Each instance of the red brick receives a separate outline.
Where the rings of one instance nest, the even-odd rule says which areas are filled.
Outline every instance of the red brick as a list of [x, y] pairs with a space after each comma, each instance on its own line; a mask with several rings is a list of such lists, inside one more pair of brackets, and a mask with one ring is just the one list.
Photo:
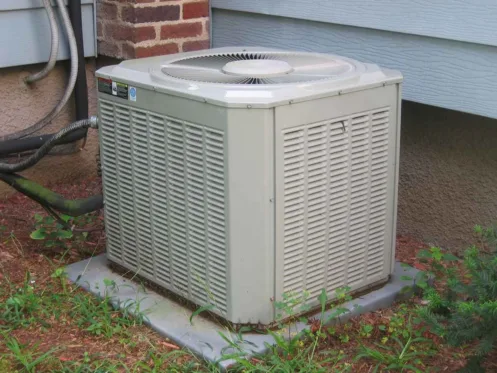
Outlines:
[[183, 52], [195, 51], [200, 50], [208, 49], [210, 48], [210, 44], [209, 40], [199, 40], [197, 41], [188, 41], [184, 43], [182, 48]]
[[104, 31], [106, 40], [114, 40], [123, 41], [132, 39], [133, 31], [132, 26], [121, 24], [112, 23], [110, 24], [104, 24]]
[[135, 0], [136, 3], [150, 3], [155, 2], [155, 0]]
[[134, 27], [132, 41], [135, 43], [139, 43], [139, 42], [148, 40], [152, 40], [156, 38], [156, 34], [155, 29], [153, 26], [140, 26], [135, 28]]
[[194, 22], [192, 23], [183, 23], [171, 25], [166, 25], [162, 26], [161, 31], [161, 39], [165, 40], [170, 39], [190, 37], [198, 36], [202, 34], [202, 26], [203, 26], [201, 22]]
[[134, 43], [138, 43], [142, 41], [155, 39], [156, 35], [155, 28], [152, 26], [145, 26], [133, 27], [132, 25], [122, 24], [107, 24], [104, 26], [105, 38], [120, 41], [130, 41]]
[[149, 47], [135, 47], [135, 58], [140, 58], [147, 57], [164, 55], [176, 53], [179, 51], [177, 43], [169, 43], [165, 44], [156, 45]]
[[120, 54], [120, 49], [119, 45], [111, 42], [103, 41], [98, 41], [98, 53], [102, 55], [113, 57], [118, 57]]
[[209, 15], [209, 5], [207, 1], [201, 1], [203, 2], [187, 3], [183, 4], [183, 19], [190, 19], [195, 18], [208, 17]]
[[116, 4], [108, 3], [98, 3], [97, 6], [97, 16], [102, 19], [107, 20], [115, 20], [117, 17], [117, 6]]
[[179, 5], [159, 5], [161, 6], [141, 7], [134, 8], [129, 6], [122, 9], [122, 20], [126, 22], [137, 23], [158, 22], [165, 21], [178, 20], [180, 13], [180, 9]]
[[205, 31], [208, 36], [210, 33], [210, 20], [207, 20], [205, 24]]

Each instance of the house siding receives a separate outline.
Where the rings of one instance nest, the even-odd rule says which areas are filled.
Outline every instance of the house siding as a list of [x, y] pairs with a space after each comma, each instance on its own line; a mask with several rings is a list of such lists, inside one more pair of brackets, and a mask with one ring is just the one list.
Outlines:
[[[451, 32], [449, 26], [440, 26], [437, 31], [434, 25], [429, 33], [434, 36], [424, 36], [416, 34], [414, 24], [410, 28], [413, 33], [389, 31], [371, 28], [353, 26], [321, 21], [326, 14], [325, 9], [319, 16], [314, 14], [314, 20], [305, 19], [310, 17], [303, 8], [297, 17], [295, 6], [308, 2], [293, 0], [265, 3], [260, 1], [248, 2], [213, 0], [212, 5], [213, 46], [218, 47], [234, 45], [265, 46], [287, 49], [313, 51], [337, 54], [399, 70], [405, 75], [404, 98], [412, 101], [489, 117], [497, 118], [497, 106], [495, 102], [497, 94], [497, 47], [486, 43], [497, 43], [497, 35], [493, 35], [497, 26], [496, 22], [473, 20], [472, 23], [486, 23], [485, 39], [479, 43], [456, 40], [460, 39], [475, 40], [473, 33]], [[378, 14], [369, 21], [361, 24], [373, 26], [373, 18], [379, 20]], [[491, 14], [497, 6], [496, 3], [489, 7]], [[450, 34], [451, 39], [445, 39], [441, 36]], [[260, 5], [258, 13], [255, 13], [257, 3]], [[461, 23], [459, 29], [464, 29], [465, 25]], [[320, 2], [325, 5], [335, 2]], [[269, 13], [278, 13], [278, 16]]]
[[216, 9], [232, 10], [307, 20], [311, 21], [338, 24], [418, 35], [497, 46], [497, 2], [493, 0], [480, 0], [476, 2], [460, 0], [325, 0], [318, 1], [290, 0], [269, 1], [264, 0], [212, 0], [212, 6]]
[[[0, 53], [0, 68], [27, 65], [46, 62], [49, 58], [51, 45], [51, 34], [49, 21], [41, 0], [0, 0], [0, 24], [2, 28], [0, 35], [0, 45], [3, 53]], [[82, 0], [82, 8], [83, 44], [85, 57], [95, 57], [97, 52], [96, 45], [95, 12], [94, 0]], [[66, 36], [61, 23], [58, 8], [54, 7], [55, 12], [59, 20], [61, 42], [59, 48], [57, 60], [64, 60], [69, 59], [70, 55]]]

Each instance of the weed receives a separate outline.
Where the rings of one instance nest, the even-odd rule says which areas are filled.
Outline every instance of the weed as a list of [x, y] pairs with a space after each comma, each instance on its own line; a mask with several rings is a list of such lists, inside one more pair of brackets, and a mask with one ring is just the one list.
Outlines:
[[[204, 365], [195, 359], [191, 359], [184, 361], [187, 358], [192, 357], [192, 355], [184, 351], [174, 351], [162, 354], [158, 354], [157, 352], [152, 350], [147, 353], [147, 356], [144, 361], [138, 362], [133, 368], [132, 372], [151, 373], [161, 373], [165, 372], [172, 373], [182, 373], [205, 372]], [[182, 362], [178, 364], [177, 359]]]
[[[443, 286], [436, 288], [426, 288], [424, 293], [428, 306], [419, 308], [419, 314], [422, 320], [429, 326], [431, 331], [446, 340], [449, 345], [460, 347], [477, 342], [476, 348], [472, 349], [468, 364], [463, 370], [474, 372], [484, 371], [481, 365], [489, 353], [494, 350], [497, 342], [497, 289], [497, 255], [480, 252], [478, 248], [474, 246], [466, 251], [464, 258], [464, 271], [458, 272], [453, 267], [439, 272], [443, 275], [436, 278], [441, 281]], [[442, 265], [432, 254], [432, 266], [436, 265], [435, 270]]]
[[295, 292], [289, 292], [282, 294], [282, 301], [277, 301], [273, 304], [278, 312], [276, 318], [280, 324], [280, 327], [282, 327], [281, 321], [286, 318], [290, 318], [296, 315], [304, 313], [310, 310], [308, 303], [309, 298], [310, 294], [308, 291], [304, 291], [300, 294]]
[[80, 244], [86, 240], [88, 236], [88, 231], [79, 231], [74, 228], [83, 226], [95, 220], [96, 216], [92, 214], [83, 215], [78, 217], [72, 217], [65, 215], [61, 215], [56, 218], [52, 216], [44, 216], [39, 214], [35, 214], [34, 217], [35, 222], [34, 226], [35, 230], [31, 232], [30, 237], [35, 240], [41, 240], [46, 248], [57, 248], [68, 249], [73, 244]]
[[[137, 325], [141, 325], [145, 321], [146, 317], [140, 309], [140, 301], [128, 301], [122, 306], [123, 312], [113, 307], [111, 303], [112, 299], [109, 294], [109, 290], [106, 286], [105, 292], [105, 296], [99, 299], [83, 294], [77, 294], [71, 298], [72, 308], [70, 314], [75, 320], [78, 326], [91, 333], [97, 335], [103, 335], [110, 338], [116, 334], [123, 332], [126, 328]], [[113, 287], [112, 283], [108, 282], [109, 286]]]
[[367, 324], [363, 324], [361, 323], [360, 329], [360, 333], [359, 331], [360, 336], [364, 338], [368, 338], [371, 337], [374, 327], [371, 325]]
[[51, 278], [59, 280], [64, 294], [67, 294], [67, 287], [66, 282], [67, 274], [64, 267], [59, 267], [51, 274]]
[[[73, 238], [73, 232], [67, 229], [60, 223], [56, 221], [54, 217], [50, 216], [44, 216], [37, 214], [34, 215], [35, 223], [35, 230], [30, 235], [31, 238], [35, 240], [44, 240], [44, 246], [48, 248], [57, 247], [67, 248], [65, 241]], [[65, 215], [61, 215], [61, 219], [66, 223], [72, 218]]]
[[0, 235], [4, 234], [8, 237], [3, 241], [5, 244], [11, 242], [16, 249], [22, 257], [24, 257], [24, 253], [22, 244], [13, 231], [7, 232], [7, 227], [0, 225]]
[[90, 355], [86, 352], [84, 358], [82, 362], [78, 361], [74, 361], [64, 362], [60, 368], [52, 370], [53, 373], [116, 373], [124, 371], [127, 371], [126, 366], [122, 362], [118, 362], [102, 359], [98, 356], [94, 357], [90, 357]]
[[373, 372], [376, 372], [383, 367], [383, 370], [388, 372], [395, 371], [403, 372], [407, 370], [413, 371], [419, 373], [426, 372], [426, 369], [420, 370], [417, 366], [422, 365], [421, 357], [434, 355], [431, 349], [427, 349], [419, 344], [425, 344], [431, 340], [424, 338], [415, 336], [409, 319], [406, 330], [407, 336], [399, 338], [393, 335], [392, 340], [396, 343], [392, 346], [385, 345], [386, 341], [382, 344], [375, 343], [376, 349], [362, 345], [358, 354], [354, 360], [358, 360], [366, 358], [373, 360], [377, 363]]
[[20, 367], [22, 372], [31, 373], [36, 372], [36, 367], [42, 363], [46, 364], [53, 360], [53, 353], [57, 349], [52, 349], [44, 353], [38, 353], [34, 352], [36, 346], [30, 349], [27, 349], [26, 346], [21, 345], [16, 338], [10, 336], [4, 335], [5, 344], [9, 352], [10, 357], [14, 362], [14, 364]]
[[[295, 332], [291, 333], [291, 325], [287, 325], [288, 336], [284, 335], [282, 331], [276, 332], [268, 330], [268, 334], [272, 336], [275, 344], [266, 344], [269, 353], [262, 355], [257, 355], [253, 358], [247, 358], [250, 354], [241, 342], [240, 338], [233, 340], [221, 335], [231, 348], [232, 353], [224, 355], [221, 361], [232, 360], [238, 364], [231, 370], [235, 372], [308, 372], [317, 373], [333, 371], [335, 372], [348, 371], [350, 367], [343, 363], [345, 356], [342, 352], [336, 354], [332, 353], [324, 354], [318, 351], [318, 344], [326, 339], [326, 335], [323, 330], [323, 322], [317, 321], [312, 327], [298, 331], [295, 325]], [[300, 313], [307, 308], [309, 294], [305, 291], [302, 295], [290, 294], [284, 295], [281, 302], [276, 302], [275, 306], [280, 312], [279, 317], [285, 316], [292, 318], [292, 312]], [[327, 295], [324, 288], [318, 298], [321, 308], [320, 321], [326, 321], [342, 314], [345, 310], [339, 306], [325, 319], [325, 313], [328, 301]], [[336, 297], [340, 303], [348, 299], [347, 290], [338, 289]], [[315, 358], [319, 354], [319, 359]]]
[[27, 326], [37, 319], [37, 317], [43, 310], [40, 294], [35, 294], [34, 282], [36, 281], [32, 280], [30, 272], [26, 272], [24, 281], [20, 287], [16, 287], [11, 284], [10, 295], [4, 303], [0, 304], [2, 309], [1, 316], [1, 320], [7, 324], [3, 327], [15, 328], [21, 326]]

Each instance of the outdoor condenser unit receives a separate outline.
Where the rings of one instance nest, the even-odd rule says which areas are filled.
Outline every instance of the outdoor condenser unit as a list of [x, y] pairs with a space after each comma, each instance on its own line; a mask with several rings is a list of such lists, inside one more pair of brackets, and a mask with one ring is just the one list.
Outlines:
[[337, 288], [347, 286], [354, 292], [386, 281], [393, 270], [395, 237], [402, 74], [338, 56], [257, 48], [224, 48], [127, 61], [98, 70], [100, 137], [108, 256], [109, 260], [198, 305], [213, 304], [215, 313], [236, 324], [254, 323], [271, 324], [276, 318], [274, 302], [282, 299], [283, 294], [310, 293], [309, 304], [314, 306], [323, 287], [331, 297]]

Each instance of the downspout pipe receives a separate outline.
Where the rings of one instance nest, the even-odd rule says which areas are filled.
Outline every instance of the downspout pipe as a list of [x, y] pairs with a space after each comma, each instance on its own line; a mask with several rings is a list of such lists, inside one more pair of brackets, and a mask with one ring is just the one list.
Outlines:
[[85, 56], [84, 51], [83, 36], [82, 15], [81, 0], [68, 0], [68, 9], [69, 17], [71, 21], [77, 46], [78, 61], [79, 61], [77, 73], [77, 78], [74, 89], [74, 93], [76, 114], [76, 120], [82, 120], [89, 117], [88, 100], [88, 93], [86, 75]]

